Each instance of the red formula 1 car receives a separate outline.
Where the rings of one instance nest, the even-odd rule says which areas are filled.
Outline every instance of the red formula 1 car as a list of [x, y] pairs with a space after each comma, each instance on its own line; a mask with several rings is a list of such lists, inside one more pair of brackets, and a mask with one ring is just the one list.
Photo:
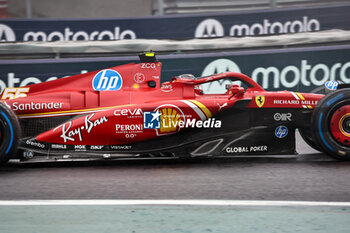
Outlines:
[[[170, 82], [160, 83], [161, 65], [151, 53], [140, 54], [141, 63], [137, 64], [133, 63], [19, 88], [6, 88], [1, 95], [0, 112], [0, 162], [4, 163], [11, 159], [47, 161], [86, 159], [142, 158], [159, 157], [165, 158], [252, 155], [295, 154], [295, 131], [297, 127], [306, 142], [314, 148], [340, 159], [350, 159], [350, 90], [339, 84], [338, 90], [326, 95], [301, 93], [286, 91], [268, 92], [244, 74], [229, 72], [198, 78], [188, 75], [177, 76]], [[203, 92], [202, 86], [220, 81], [222, 83], [229, 80], [222, 90], [211, 93]], [[335, 83], [329, 83], [332, 90]]]

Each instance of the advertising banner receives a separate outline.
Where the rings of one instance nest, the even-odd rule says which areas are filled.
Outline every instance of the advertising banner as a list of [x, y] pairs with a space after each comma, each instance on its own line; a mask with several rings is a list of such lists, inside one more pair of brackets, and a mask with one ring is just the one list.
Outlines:
[[[197, 77], [229, 71], [240, 72], [249, 76], [267, 90], [277, 90], [310, 91], [330, 80], [338, 80], [346, 83], [350, 83], [350, 45], [341, 45], [337, 46], [328, 46], [309, 48], [297, 48], [266, 50], [239, 52], [227, 52], [215, 53], [166, 55], [156, 56], [163, 64], [161, 82], [170, 81], [171, 77], [183, 74], [192, 74]], [[49, 59], [0, 61], [0, 88], [24, 86], [32, 83], [36, 83], [57, 78], [96, 70], [115, 66], [131, 62], [138, 62], [137, 55], [130, 57], [106, 58], [89, 58]], [[218, 83], [206, 88], [211, 89], [217, 88], [225, 83]]]
[[193, 14], [165, 16], [159, 16], [132, 18], [89, 19], [0, 19], [0, 41], [66, 41], [87, 40], [91, 41], [98, 40], [147, 39], [182, 39], [232, 36], [230, 37], [255, 36], [316, 31], [334, 29], [350, 29], [350, 4], [345, 5], [309, 7], [290, 9], [282, 9], [236, 12], [217, 13], [193, 15]]

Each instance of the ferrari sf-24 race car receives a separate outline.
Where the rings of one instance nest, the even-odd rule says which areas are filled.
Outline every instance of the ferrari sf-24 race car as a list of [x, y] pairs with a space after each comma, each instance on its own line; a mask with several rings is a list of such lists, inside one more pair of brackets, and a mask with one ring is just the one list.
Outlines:
[[[286, 155], [295, 154], [295, 130], [298, 128], [302, 136], [309, 145], [316, 149], [339, 159], [350, 160], [350, 90], [347, 85], [339, 85], [338, 89], [326, 95], [285, 91], [272, 92], [266, 91], [248, 76], [240, 73], [228, 72], [197, 78], [191, 75], [181, 75], [168, 82], [160, 83], [161, 65], [152, 53], [141, 53], [139, 64], [132, 63], [18, 88], [7, 88], [2, 91], [0, 106], [0, 162], [4, 163], [11, 159], [23, 161], [51, 161], [89, 159], [146, 158], [176, 158], [272, 155]], [[228, 83], [221, 89], [209, 94], [205, 91], [207, 86], [217, 82]], [[337, 83], [332, 82], [327, 84], [333, 90]]]

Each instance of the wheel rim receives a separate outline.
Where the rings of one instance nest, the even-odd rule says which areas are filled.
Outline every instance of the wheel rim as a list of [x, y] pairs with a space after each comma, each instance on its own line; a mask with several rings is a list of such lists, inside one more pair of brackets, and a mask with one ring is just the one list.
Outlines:
[[331, 133], [335, 140], [341, 144], [346, 146], [349, 147], [350, 145], [350, 105], [344, 105], [336, 110], [333, 114], [330, 121], [330, 125]]

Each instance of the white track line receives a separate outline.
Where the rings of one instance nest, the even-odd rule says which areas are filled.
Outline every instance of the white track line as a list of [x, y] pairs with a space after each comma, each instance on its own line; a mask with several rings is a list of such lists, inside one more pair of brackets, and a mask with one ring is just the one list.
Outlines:
[[136, 205], [155, 205], [178, 206], [303, 206], [318, 207], [322, 206], [337, 207], [350, 207], [350, 202], [328, 202], [306, 201], [273, 201], [241, 200], [10, 200], [6, 201], [0, 201], [0, 206], [68, 206], [72, 205], [76, 206], [85, 205], [117, 205], [121, 206]]

